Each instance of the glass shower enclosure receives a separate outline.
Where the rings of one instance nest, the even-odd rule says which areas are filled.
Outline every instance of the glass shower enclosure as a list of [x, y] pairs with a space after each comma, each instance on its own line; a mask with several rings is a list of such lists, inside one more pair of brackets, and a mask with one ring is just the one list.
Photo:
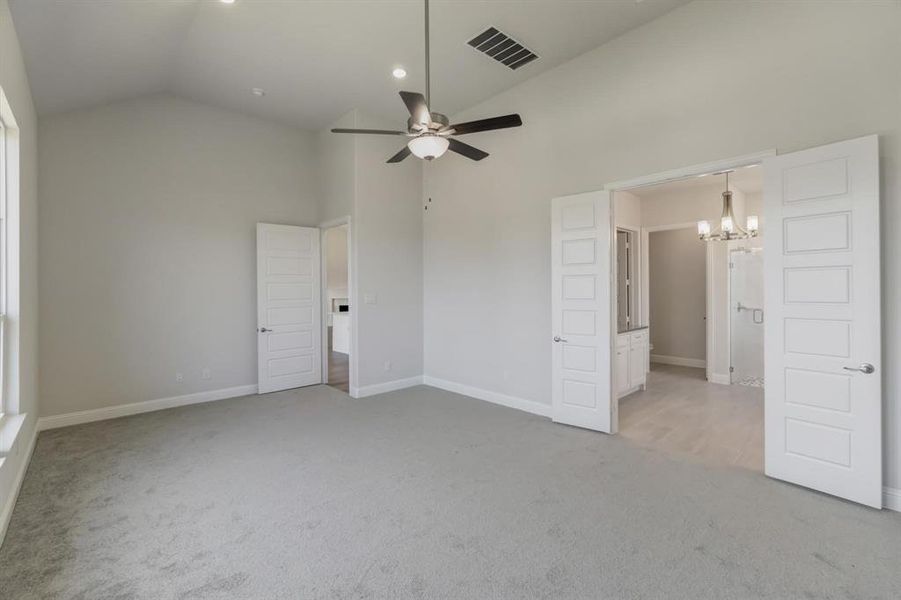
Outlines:
[[730, 378], [732, 384], [760, 387], [764, 386], [764, 320], [763, 255], [762, 248], [742, 248], [730, 249], [729, 278], [730, 316]]

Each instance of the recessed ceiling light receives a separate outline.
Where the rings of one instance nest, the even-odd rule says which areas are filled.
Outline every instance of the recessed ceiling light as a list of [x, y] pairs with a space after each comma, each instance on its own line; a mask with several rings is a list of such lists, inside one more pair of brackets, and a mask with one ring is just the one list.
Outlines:
[[406, 70], [401, 67], [396, 67], [392, 72], [393, 77], [397, 79], [403, 79], [405, 78], [407, 74]]
[[228, 4], [234, 4], [236, 0], [219, 0], [223, 3]]
[[265, 90], [261, 88], [256, 87], [251, 89], [252, 94], [258, 97], [262, 97], [266, 94]]

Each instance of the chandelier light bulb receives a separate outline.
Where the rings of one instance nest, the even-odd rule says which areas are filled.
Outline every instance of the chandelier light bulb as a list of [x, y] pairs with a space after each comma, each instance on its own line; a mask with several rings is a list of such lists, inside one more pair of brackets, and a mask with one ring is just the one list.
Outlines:
[[756, 233], [759, 229], [759, 223], [758, 216], [754, 215], [747, 216], [747, 227], [748, 231], [752, 233]]
[[710, 222], [706, 220], [700, 220], [697, 225], [698, 231], [698, 235], [702, 237], [709, 236], [711, 231]]
[[732, 218], [728, 216], [723, 216], [721, 222], [721, 228], [723, 232], [728, 233], [732, 233], [734, 230], [734, 226]]

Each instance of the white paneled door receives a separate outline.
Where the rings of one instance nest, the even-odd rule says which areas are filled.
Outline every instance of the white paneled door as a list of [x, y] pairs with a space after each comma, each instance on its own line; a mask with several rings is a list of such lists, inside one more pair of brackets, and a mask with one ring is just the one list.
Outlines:
[[767, 475], [875, 507], [882, 507], [882, 428], [880, 304], [880, 244], [878, 138], [872, 136], [765, 159], [764, 163], [766, 235], [764, 263], [766, 323], [765, 328], [765, 468]]
[[259, 392], [264, 393], [321, 383], [321, 311], [319, 307], [320, 289], [320, 234], [318, 228], [313, 228], [257, 223], [258, 372]]
[[611, 209], [609, 192], [601, 191], [557, 198], [552, 201], [552, 334], [552, 385], [553, 421], [610, 433], [614, 432], [616, 403], [611, 390], [611, 271]]

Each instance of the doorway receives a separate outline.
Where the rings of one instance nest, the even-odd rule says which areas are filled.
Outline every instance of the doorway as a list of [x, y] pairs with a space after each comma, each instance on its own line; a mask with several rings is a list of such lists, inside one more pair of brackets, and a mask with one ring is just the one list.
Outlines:
[[[773, 151], [676, 170], [607, 185], [603, 190], [553, 198], [551, 204], [551, 301], [552, 413], [553, 421], [615, 434], [620, 429], [618, 391], [623, 374], [614, 354], [618, 349], [615, 219], [620, 192], [710, 175], [760, 163], [764, 174], [763, 209], [758, 213], [768, 226], [764, 263], [764, 469], [766, 475], [877, 508], [882, 508], [883, 421], [880, 280], [880, 218], [879, 139], [872, 135], [778, 155]], [[732, 385], [731, 377], [719, 380], [722, 356], [730, 357], [729, 325], [708, 330], [706, 385], [722, 382], [729, 390], [761, 391], [757, 386]], [[721, 240], [708, 244], [708, 269], [722, 256], [732, 237], [715, 234], [708, 219], [715, 218], [717, 211], [698, 218], [698, 235], [706, 240], [714, 234]], [[718, 301], [720, 293], [728, 295], [727, 283], [708, 292], [707, 321], [729, 321], [730, 304]], [[640, 357], [644, 335], [637, 333], [629, 341], [629, 357]], [[733, 232], [739, 217], [724, 210], [721, 232]], [[642, 372], [626, 368], [628, 380], [634, 385]]]
[[322, 266], [324, 286], [323, 301], [323, 318], [324, 328], [323, 363], [324, 383], [346, 393], [350, 392], [352, 344], [353, 334], [353, 308], [351, 302], [351, 243], [349, 218], [339, 223], [323, 228], [323, 249]]
[[[763, 287], [762, 272], [753, 268], [762, 254], [762, 235], [749, 240], [707, 241], [700, 239], [697, 222], [720, 216], [725, 186], [724, 176], [719, 172], [702, 177], [692, 176], [613, 192], [614, 219], [618, 236], [626, 220], [638, 223], [642, 243], [636, 247], [620, 242], [615, 245], [617, 321], [616, 362], [614, 370], [619, 432], [630, 441], [679, 457], [709, 464], [741, 467], [763, 472], [764, 412], [762, 326], [754, 322], [761, 319]], [[738, 220], [760, 212], [762, 192], [762, 172], [755, 163], [732, 170], [729, 188]], [[632, 320], [624, 322], [622, 316], [632, 310], [620, 304], [632, 300], [627, 291], [636, 280], [641, 308]], [[741, 361], [739, 372], [749, 379], [733, 382], [733, 357]]]

